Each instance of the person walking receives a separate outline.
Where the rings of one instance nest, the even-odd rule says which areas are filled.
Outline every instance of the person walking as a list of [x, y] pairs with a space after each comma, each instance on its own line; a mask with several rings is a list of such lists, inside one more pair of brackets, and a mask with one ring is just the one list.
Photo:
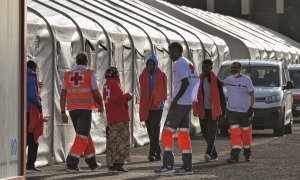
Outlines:
[[74, 69], [65, 73], [64, 76], [60, 97], [60, 101], [61, 115], [63, 123], [68, 123], [68, 117], [65, 110], [68, 110], [75, 129], [76, 135], [74, 142], [66, 160], [68, 172], [77, 172], [81, 169], [78, 167], [79, 159], [82, 155], [84, 157], [86, 162], [91, 170], [95, 170], [101, 166], [101, 164], [96, 162], [95, 149], [93, 141], [91, 137], [90, 133], [92, 118], [92, 110], [97, 108], [99, 112], [103, 112], [104, 110], [102, 99], [102, 97], [98, 89], [96, 76], [93, 70], [87, 68], [88, 59], [86, 54], [82, 52], [76, 56], [76, 65]]
[[116, 67], [109, 67], [105, 73], [106, 82], [103, 87], [103, 95], [105, 104], [107, 121], [106, 134], [106, 159], [109, 173], [122, 172], [128, 172], [128, 170], [123, 167], [126, 162], [130, 161], [130, 150], [131, 146], [130, 139], [130, 119], [128, 102], [132, 99], [132, 93], [125, 93], [122, 89], [119, 77], [119, 73]]
[[27, 61], [27, 141], [28, 151], [26, 167], [26, 172], [28, 173], [32, 173], [41, 172], [41, 170], [34, 166], [36, 161], [39, 143], [38, 142], [38, 137], [42, 134], [43, 130], [43, 123], [44, 121], [42, 115], [42, 109], [41, 98], [39, 95], [39, 89], [36, 71], [37, 67], [37, 65], [34, 61], [31, 60]]
[[[182, 45], [176, 42], [174, 42], [169, 45], [169, 51], [170, 59], [175, 62], [174, 65], [174, 87], [172, 95], [172, 100], [166, 119], [162, 133], [162, 143], [164, 151], [163, 158], [163, 166], [159, 169], [154, 171], [158, 175], [170, 175], [177, 174], [175, 175], [186, 174], [193, 174], [192, 165], [192, 147], [189, 133], [190, 121], [190, 113], [193, 102], [197, 100], [197, 94], [199, 86], [199, 77], [197, 71], [189, 60], [182, 56], [183, 50]], [[174, 170], [174, 154], [173, 156], [174, 136], [177, 128], [178, 135], [178, 143], [182, 152], [182, 156], [183, 164], [181, 168]]]
[[223, 80], [223, 85], [227, 86], [228, 104], [228, 112], [227, 110], [228, 123], [230, 127], [230, 142], [232, 147], [230, 157], [227, 161], [229, 163], [235, 163], [239, 162], [239, 154], [243, 145], [245, 161], [247, 162], [251, 161], [251, 156], [252, 134], [252, 119], [254, 115], [253, 107], [255, 100], [254, 88], [251, 79], [247, 76], [241, 74], [242, 64], [236, 61], [231, 64], [231, 73], [232, 75]]
[[146, 62], [146, 66], [141, 74], [139, 79], [140, 81], [140, 99], [139, 116], [141, 122], [145, 121], [150, 141], [150, 149], [148, 157], [148, 161], [157, 161], [161, 160], [161, 149], [159, 143], [160, 128], [160, 124], [164, 106], [164, 101], [167, 100], [167, 77], [165, 73], [158, 67], [158, 61], [156, 55], [152, 55], [148, 57]]
[[198, 116], [200, 121], [201, 131], [205, 140], [207, 144], [206, 151], [204, 156], [205, 162], [209, 162], [213, 161], [218, 160], [218, 154], [216, 150], [215, 143], [216, 136], [218, 131], [218, 118], [225, 114], [226, 110], [226, 100], [224, 95], [222, 82], [217, 78], [216, 74], [212, 71], [213, 63], [211, 59], [206, 59], [202, 61], [202, 72], [200, 76], [200, 85], [198, 93], [198, 101], [194, 103], [193, 107], [194, 115]]

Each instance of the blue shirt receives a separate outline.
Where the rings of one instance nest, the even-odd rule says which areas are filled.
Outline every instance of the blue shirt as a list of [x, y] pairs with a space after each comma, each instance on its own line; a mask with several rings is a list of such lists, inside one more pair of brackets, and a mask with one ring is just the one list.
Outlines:
[[38, 107], [42, 107], [42, 105], [40, 101], [37, 93], [37, 89], [36, 85], [37, 83], [36, 78], [32, 77], [33, 76], [37, 77], [36, 76], [36, 73], [31, 70], [31, 69], [27, 67], [27, 112], [31, 111], [30, 110], [30, 103], [32, 102]]

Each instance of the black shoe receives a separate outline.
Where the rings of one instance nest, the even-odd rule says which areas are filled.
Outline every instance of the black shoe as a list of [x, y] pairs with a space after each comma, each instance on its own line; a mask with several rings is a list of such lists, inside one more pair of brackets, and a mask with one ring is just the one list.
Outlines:
[[68, 167], [67, 170], [67, 172], [74, 173], [76, 173], [82, 171], [79, 167], [73, 168]]
[[120, 172], [128, 172], [128, 170], [124, 168], [123, 169], [123, 164], [119, 163], [114, 163], [113, 168], [115, 171]]
[[155, 156], [150, 156], [149, 155], [148, 160], [152, 162], [156, 160]]
[[227, 163], [238, 163], [239, 162], [238, 158], [233, 157], [229, 157], [231, 158], [227, 159]]
[[161, 160], [161, 156], [160, 155], [156, 155], [155, 157], [155, 161], [160, 161]]
[[30, 167], [28, 168], [27, 166], [26, 170], [26, 173], [39, 173], [42, 171], [39, 169], [34, 166], [35, 167]]
[[115, 170], [119, 171], [117, 172], [130, 172], [128, 170], [122, 167], [119, 168]]
[[96, 163], [96, 165], [92, 167], [90, 167], [91, 171], [96, 171], [96, 170], [101, 168], [102, 164], [101, 166], [101, 163]]
[[251, 156], [245, 156], [245, 162], [251, 162], [252, 161]]
[[109, 166], [108, 169], [108, 173], [111, 174], [117, 174], [118, 172], [113, 166]]

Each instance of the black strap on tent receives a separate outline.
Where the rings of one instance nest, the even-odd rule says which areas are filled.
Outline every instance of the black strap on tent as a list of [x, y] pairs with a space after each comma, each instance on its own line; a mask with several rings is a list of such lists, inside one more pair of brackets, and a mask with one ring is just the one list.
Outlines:
[[167, 49], [163, 48], [163, 50], [169, 54], [169, 51]]
[[[135, 48], [135, 53], [136, 53], [143, 58], [144, 58], [146, 57]], [[132, 48], [124, 45], [122, 46], [126, 49], [130, 49]]]
[[100, 41], [99, 39], [98, 43], [100, 47], [106, 51], [107, 51], [107, 49]]
[[160, 49], [156, 46], [154, 44], [154, 48], [159, 51], [162, 52], [164, 52], [164, 49]]
[[96, 50], [95, 49], [91, 43], [88, 39], [86, 39], [85, 44], [85, 52], [87, 52], [87, 47], [89, 46], [92, 51]]
[[146, 57], [142, 54], [136, 49], [135, 48], [135, 52], [141, 57], [144, 58]]
[[[212, 52], [210, 53], [206, 50], [205, 49], [205, 54], [207, 54], [211, 59], [212, 55]], [[204, 58], [205, 58], [205, 57], [204, 56]]]
[[59, 55], [61, 50], [61, 46], [59, 41], [57, 41], [56, 44], [56, 54]]

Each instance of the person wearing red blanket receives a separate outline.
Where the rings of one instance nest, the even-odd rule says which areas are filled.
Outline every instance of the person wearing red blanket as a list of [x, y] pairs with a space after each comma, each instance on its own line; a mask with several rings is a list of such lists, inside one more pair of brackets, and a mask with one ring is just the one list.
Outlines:
[[140, 121], [145, 121], [150, 141], [150, 149], [148, 157], [149, 161], [161, 160], [161, 149], [159, 144], [160, 124], [164, 106], [164, 101], [167, 100], [167, 77], [165, 73], [158, 67], [158, 61], [156, 55], [151, 55], [146, 62], [146, 66], [141, 74], [139, 79], [140, 81], [140, 106], [139, 111]]
[[105, 103], [106, 115], [107, 119], [106, 136], [106, 158], [108, 170], [109, 173], [120, 172], [128, 172], [128, 170], [123, 167], [126, 162], [130, 161], [130, 130], [129, 123], [130, 119], [128, 102], [132, 99], [132, 93], [125, 93], [122, 89], [119, 77], [119, 73], [116, 67], [109, 67], [105, 73], [106, 82], [103, 87], [103, 98]]
[[99, 112], [104, 112], [102, 97], [98, 89], [96, 74], [95, 75], [94, 70], [87, 68], [88, 61], [87, 54], [80, 52], [76, 57], [76, 66], [71, 70], [65, 73], [62, 85], [60, 97], [60, 101], [61, 115], [63, 123], [68, 123], [68, 117], [65, 112], [66, 108], [69, 112], [76, 134], [74, 142], [68, 155], [66, 160], [68, 172], [77, 172], [81, 170], [78, 166], [79, 162], [79, 158], [83, 156], [90, 169], [93, 171], [102, 166], [101, 164], [96, 162], [95, 151], [94, 143], [90, 134], [91, 125], [92, 119], [92, 110], [97, 108]]
[[37, 158], [38, 146], [39, 146], [38, 141], [38, 137], [42, 134], [43, 130], [43, 123], [44, 121], [42, 115], [42, 108], [41, 99], [39, 96], [39, 89], [36, 71], [37, 65], [34, 61], [30, 60], [28, 61], [27, 62], [27, 141], [28, 151], [26, 167], [26, 173], [40, 172], [41, 170], [35, 167], [35, 163]]
[[206, 152], [204, 156], [205, 162], [209, 162], [213, 161], [218, 160], [218, 156], [215, 145], [215, 141], [218, 129], [218, 118], [223, 114], [225, 114], [226, 110], [226, 104], [225, 95], [224, 95], [222, 82], [218, 79], [216, 75], [212, 70], [213, 66], [213, 62], [209, 59], [202, 60], [202, 72], [200, 76], [200, 85], [197, 97], [198, 101], [193, 104], [194, 115], [199, 117], [201, 129], [201, 131], [206, 142], [207, 143]]

